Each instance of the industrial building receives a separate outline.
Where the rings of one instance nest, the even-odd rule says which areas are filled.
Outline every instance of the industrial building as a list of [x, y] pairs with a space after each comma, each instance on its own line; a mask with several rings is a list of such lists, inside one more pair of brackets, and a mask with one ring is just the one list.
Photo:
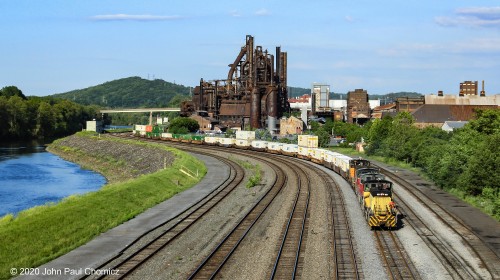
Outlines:
[[246, 41], [233, 63], [229, 64], [230, 68], [226, 79], [207, 81], [201, 79], [199, 85], [194, 90], [192, 100], [181, 103], [181, 116], [191, 116], [199, 111], [205, 111], [209, 117], [217, 120], [220, 125], [228, 128], [247, 129], [267, 128], [272, 132], [277, 131], [277, 122], [283, 116], [283, 112], [289, 112], [289, 105], [287, 95], [287, 53], [281, 51], [281, 47], [276, 47], [275, 57], [260, 46], [254, 47], [254, 38], [247, 34]]
[[362, 124], [370, 120], [371, 116], [370, 106], [368, 100], [368, 94], [366, 90], [360, 89], [356, 89], [353, 91], [349, 91], [347, 95], [347, 123], [355, 123]]

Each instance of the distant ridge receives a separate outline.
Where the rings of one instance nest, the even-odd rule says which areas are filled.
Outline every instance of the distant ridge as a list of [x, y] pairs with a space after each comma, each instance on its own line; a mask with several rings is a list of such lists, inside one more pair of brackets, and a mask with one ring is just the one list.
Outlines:
[[[152, 107], [167, 107], [172, 100], [177, 107], [181, 100], [189, 98], [190, 88], [185, 86], [172, 83], [160, 79], [150, 80], [135, 76], [111, 81], [98, 85], [82, 89], [52, 95], [50, 96], [65, 99], [84, 105], [96, 105], [108, 108], [129, 108]], [[386, 103], [393, 102], [398, 97], [413, 97], [422, 96], [422, 94], [414, 92], [397, 92], [384, 95], [379, 95], [369, 94], [369, 99], [381, 99]], [[310, 94], [311, 88], [288, 87], [289, 97], [297, 97], [306, 94]], [[348, 95], [341, 93], [332, 93], [330, 95], [330, 99], [346, 99]]]
[[160, 79], [150, 80], [144, 79], [136, 76], [134, 77], [124, 78], [111, 81], [98, 85], [82, 89], [52, 95], [50, 96], [65, 99], [84, 105], [96, 105], [111, 108], [127, 108], [150, 107], [166, 107], [174, 96], [180, 95], [188, 96], [191, 88], [171, 83]]

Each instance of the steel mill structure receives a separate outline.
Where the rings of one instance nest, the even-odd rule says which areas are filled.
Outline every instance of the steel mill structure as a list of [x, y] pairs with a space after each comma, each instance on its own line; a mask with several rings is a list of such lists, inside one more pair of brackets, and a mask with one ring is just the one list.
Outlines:
[[195, 87], [191, 101], [186, 101], [181, 104], [181, 116], [206, 115], [218, 121], [221, 126], [233, 128], [254, 129], [267, 127], [270, 131], [277, 131], [277, 120], [283, 116], [283, 112], [289, 112], [289, 106], [287, 92], [287, 53], [281, 51], [281, 47], [276, 47], [276, 57], [260, 46], [254, 47], [254, 37], [247, 35], [245, 44], [232, 64], [228, 65], [230, 68], [226, 79], [208, 81], [200, 80], [200, 85]]

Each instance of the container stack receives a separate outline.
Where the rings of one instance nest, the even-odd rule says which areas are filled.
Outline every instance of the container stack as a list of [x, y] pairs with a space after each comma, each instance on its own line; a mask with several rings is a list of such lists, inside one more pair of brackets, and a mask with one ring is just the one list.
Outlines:
[[298, 145], [299, 147], [297, 157], [304, 159], [310, 159], [314, 151], [315, 150], [313, 149], [318, 147], [318, 136], [312, 135], [298, 135]]
[[236, 147], [239, 148], [244, 149], [248, 149], [250, 146], [252, 141], [255, 140], [255, 131], [236, 131]]

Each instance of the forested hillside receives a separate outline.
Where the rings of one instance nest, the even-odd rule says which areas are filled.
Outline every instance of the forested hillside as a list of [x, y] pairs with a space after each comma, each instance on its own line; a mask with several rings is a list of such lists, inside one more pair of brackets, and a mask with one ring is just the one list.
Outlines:
[[167, 107], [171, 101], [176, 96], [189, 96], [190, 88], [182, 85], [179, 85], [164, 81], [160, 79], [152, 80], [143, 79], [139, 77], [129, 77], [108, 82], [95, 86], [83, 89], [52, 95], [54, 97], [65, 99], [84, 105], [97, 105], [109, 108], [128, 108], [151, 107]]

